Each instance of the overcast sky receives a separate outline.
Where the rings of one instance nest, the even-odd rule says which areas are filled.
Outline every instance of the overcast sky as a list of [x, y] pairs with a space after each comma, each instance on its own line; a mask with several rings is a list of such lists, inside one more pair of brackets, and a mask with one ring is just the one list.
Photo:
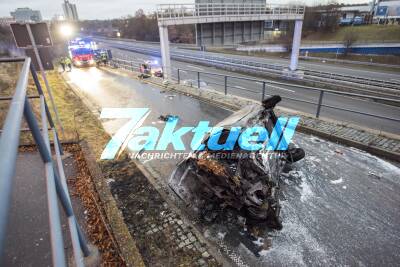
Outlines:
[[[142, 9], [146, 12], [150, 12], [155, 10], [157, 4], [180, 3], [187, 3], [194, 2], [194, 0], [116, 0], [70, 0], [71, 3], [75, 3], [77, 6], [78, 14], [80, 19], [98, 19], [117, 18], [128, 15], [133, 15], [137, 9]], [[56, 14], [61, 14], [63, 13], [61, 5], [62, 0], [0, 0], [0, 17], [6, 16], [10, 16], [10, 11], [12, 11], [19, 7], [28, 7], [36, 10], [40, 10], [44, 19], [51, 19]], [[340, 3], [350, 3], [348, 4], [365, 3], [370, 0], [339, 0]], [[307, 4], [324, 3], [328, 2], [328, 0], [303, 0], [302, 2]], [[295, 2], [292, 0], [277, 0], [269, 1], [267, 0], [268, 3], [284, 3]]]

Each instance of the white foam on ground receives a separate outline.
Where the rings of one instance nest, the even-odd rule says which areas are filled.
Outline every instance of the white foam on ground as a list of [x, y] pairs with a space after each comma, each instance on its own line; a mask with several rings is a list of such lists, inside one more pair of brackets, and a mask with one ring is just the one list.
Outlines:
[[[297, 217], [292, 217], [294, 214], [289, 218], [285, 218], [284, 222], [283, 229], [278, 235], [273, 242], [272, 248], [268, 250], [264, 250], [260, 251], [260, 255], [263, 259], [262, 260], [266, 262], [274, 262], [273, 259], [282, 259], [281, 263], [275, 265], [294, 266], [307, 266], [312, 264], [303, 260], [306, 253], [316, 254], [316, 258], [320, 259], [320, 263], [313, 263], [317, 265], [327, 264], [329, 260], [326, 252], [324, 248], [311, 234], [305, 226], [299, 221]], [[296, 241], [302, 241], [297, 243]]]
[[336, 180], [331, 180], [330, 183], [333, 184], [339, 184], [343, 182], [343, 180], [344, 179], [340, 178]]
[[374, 156], [377, 160], [379, 164], [381, 164], [383, 168], [389, 172], [393, 172], [397, 174], [399, 178], [400, 176], [400, 168], [392, 164], [391, 163]]
[[301, 189], [301, 195], [300, 200], [303, 202], [305, 202], [309, 200], [309, 198], [313, 196], [314, 194], [311, 189], [311, 187], [304, 178], [303, 182], [302, 180]]
[[310, 156], [307, 158], [305, 159], [313, 162], [315, 162], [320, 163], [321, 161], [322, 160], [314, 156]]

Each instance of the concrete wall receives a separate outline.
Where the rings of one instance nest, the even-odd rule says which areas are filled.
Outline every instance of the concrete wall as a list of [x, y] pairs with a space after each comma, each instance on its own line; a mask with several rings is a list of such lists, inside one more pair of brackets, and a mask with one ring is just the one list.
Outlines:
[[264, 38], [264, 21], [250, 21], [246, 22], [234, 22], [214, 23], [196, 24], [197, 38], [197, 45], [216, 46], [229, 45], [241, 43], [251, 41], [256, 41]]
[[[264, 38], [264, 21], [248, 21], [244, 22], [235, 22], [213, 23], [196, 24], [196, 37], [197, 35], [196, 44], [199, 46], [203, 45], [210, 46], [219, 46], [237, 44], [249, 41], [257, 41]], [[222, 3], [265, 4], [266, 0], [196, 0], [195, 4], [218, 3]]]
[[232, 4], [230, 3], [238, 4], [236, 3], [254, 4], [265, 4], [266, 2], [266, 0], [195, 0], [196, 5], [197, 4], [218, 3], [225, 3]]

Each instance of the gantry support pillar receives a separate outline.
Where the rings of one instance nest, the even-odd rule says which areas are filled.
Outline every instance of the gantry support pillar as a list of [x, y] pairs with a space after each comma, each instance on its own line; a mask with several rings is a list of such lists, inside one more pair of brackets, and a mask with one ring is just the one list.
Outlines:
[[172, 78], [171, 75], [172, 70], [170, 56], [169, 42], [168, 35], [168, 27], [166, 26], [159, 26], [160, 44], [162, 61], [162, 65], [164, 77], [165, 80], [168, 80]]
[[296, 19], [295, 24], [293, 39], [292, 48], [290, 64], [289, 69], [292, 71], [296, 71], [298, 67], [299, 52], [300, 50], [301, 40], [302, 30], [303, 20], [297, 20]]

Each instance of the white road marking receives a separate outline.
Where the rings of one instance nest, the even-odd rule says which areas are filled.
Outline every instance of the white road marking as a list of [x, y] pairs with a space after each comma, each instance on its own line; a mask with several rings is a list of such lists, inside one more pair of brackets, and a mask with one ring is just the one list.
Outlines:
[[204, 69], [196, 66], [188, 65], [186, 66], [192, 68], [199, 70], [204, 71]]
[[248, 89], [241, 86], [236, 86], [238, 85], [234, 86], [235, 88], [247, 90]]
[[275, 89], [286, 91], [293, 93], [296, 91], [292, 90], [276, 86], [268, 84], [266, 86], [267, 90], [269, 86], [270, 87], [271, 87]]
[[[271, 84], [266, 83], [266, 88], [271, 87], [276, 89], [290, 92], [294, 93], [296, 91], [288, 89], [280, 87], [273, 85], [269, 85]], [[263, 84], [263, 82], [254, 82], [258, 84]]]

